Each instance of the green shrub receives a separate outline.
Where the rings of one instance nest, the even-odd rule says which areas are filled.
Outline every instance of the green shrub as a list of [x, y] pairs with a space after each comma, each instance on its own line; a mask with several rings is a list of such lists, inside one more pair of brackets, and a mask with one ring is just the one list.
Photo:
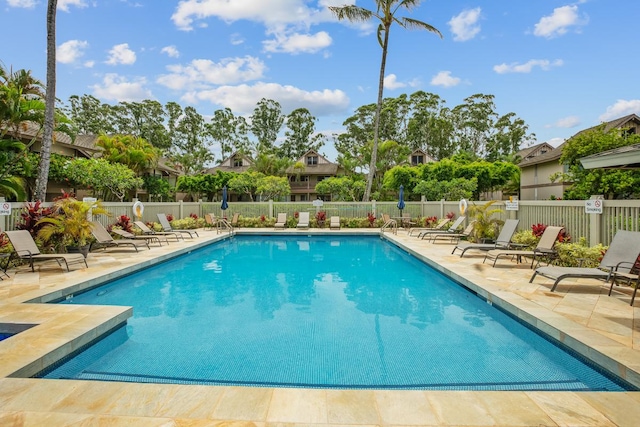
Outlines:
[[587, 246], [586, 238], [582, 237], [578, 242], [570, 243], [557, 243], [555, 247], [558, 254], [558, 259], [556, 262], [558, 265], [570, 267], [597, 267], [607, 248], [601, 244], [591, 247]]

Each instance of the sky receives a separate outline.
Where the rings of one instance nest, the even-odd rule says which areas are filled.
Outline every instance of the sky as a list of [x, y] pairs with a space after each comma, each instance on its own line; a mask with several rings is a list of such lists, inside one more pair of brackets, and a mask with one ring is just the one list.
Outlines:
[[[149, 99], [195, 107], [206, 119], [227, 106], [237, 115], [249, 116], [261, 98], [278, 100], [285, 115], [297, 108], [306, 107], [317, 119], [316, 130], [331, 136], [344, 130], [342, 123], [360, 106], [376, 103], [381, 55], [376, 33], [377, 20], [357, 24], [337, 20], [326, 7], [352, 4], [375, 11], [375, 0], [58, 0], [57, 23], [57, 97], [66, 103], [71, 95], [91, 95], [108, 104]], [[410, 11], [400, 10], [396, 16], [422, 20], [441, 31], [443, 38], [427, 31], [392, 26], [386, 68], [384, 97], [395, 97], [421, 90], [439, 95], [451, 109], [476, 93], [493, 95], [498, 115], [513, 112], [527, 124], [539, 143], [546, 142], [556, 146], [582, 129], [632, 113], [640, 114], [640, 56], [637, 52], [640, 0], [462, 0], [424, 0]], [[0, 0], [0, 60], [6, 69], [28, 69], [39, 80], [46, 81], [46, 0]], [[330, 141], [320, 152], [335, 161], [336, 151]]]

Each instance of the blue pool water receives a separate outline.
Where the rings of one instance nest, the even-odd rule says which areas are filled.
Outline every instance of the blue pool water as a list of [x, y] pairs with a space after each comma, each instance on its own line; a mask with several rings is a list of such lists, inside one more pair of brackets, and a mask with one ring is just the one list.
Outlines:
[[65, 304], [133, 305], [134, 313], [128, 324], [43, 376], [50, 378], [64, 378], [192, 384], [223, 384], [306, 387], [501, 390], [622, 390], [622, 386], [565, 352], [515, 320], [395, 246], [376, 237], [286, 236], [240, 236], [212, 245], [74, 297]]

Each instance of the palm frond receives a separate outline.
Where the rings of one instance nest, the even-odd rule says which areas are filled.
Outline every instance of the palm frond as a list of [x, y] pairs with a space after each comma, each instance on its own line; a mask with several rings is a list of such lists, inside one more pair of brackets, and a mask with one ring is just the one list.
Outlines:
[[426, 30], [433, 33], [438, 35], [441, 39], [443, 36], [441, 32], [433, 26], [422, 21], [417, 20], [410, 18], [404, 17], [399, 19], [401, 20], [396, 22], [404, 28], [413, 29]]
[[354, 5], [338, 6], [329, 6], [330, 11], [340, 20], [346, 20], [354, 22], [362, 22], [367, 21], [373, 16], [373, 12], [367, 9]]

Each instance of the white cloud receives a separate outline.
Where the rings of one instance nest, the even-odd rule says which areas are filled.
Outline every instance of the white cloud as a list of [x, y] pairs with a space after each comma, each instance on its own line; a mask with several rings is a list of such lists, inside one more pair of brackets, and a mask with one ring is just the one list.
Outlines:
[[479, 7], [473, 9], [465, 10], [456, 16], [452, 17], [448, 24], [450, 27], [451, 31], [454, 35], [454, 41], [466, 41], [474, 38], [479, 33], [481, 28], [478, 22], [481, 16], [481, 8]]
[[327, 32], [321, 31], [314, 34], [302, 34], [298, 33], [288, 34], [281, 33], [275, 34], [275, 38], [271, 40], [267, 40], [262, 43], [266, 52], [276, 52], [297, 54], [298, 53], [314, 53], [331, 45], [332, 39]]
[[37, 0], [7, 0], [8, 5], [9, 7], [24, 8], [34, 8], [35, 6], [38, 2]]
[[262, 61], [254, 57], [248, 56], [240, 58], [226, 58], [217, 63], [210, 60], [201, 59], [193, 60], [189, 65], [173, 65], [166, 67], [170, 72], [170, 74], [160, 76], [157, 80], [158, 83], [175, 90], [180, 90], [184, 89], [191, 90], [195, 88], [207, 88], [213, 85], [218, 85], [235, 83], [256, 80], [262, 78], [266, 67]]
[[557, 121], [552, 125], [548, 125], [545, 127], [550, 128], [550, 127], [557, 128], [573, 128], [581, 124], [581, 119], [577, 116], [567, 116], [569, 117], [562, 118]]
[[430, 83], [435, 86], [451, 87], [456, 86], [461, 82], [461, 78], [453, 77], [450, 71], [440, 71], [437, 75], [433, 77]]
[[136, 56], [135, 52], [130, 49], [127, 43], [116, 45], [109, 51], [109, 57], [106, 63], [112, 65], [117, 65], [119, 64], [130, 65], [136, 62]]
[[85, 0], [58, 0], [57, 4], [57, 8], [62, 11], [69, 12], [69, 7], [73, 5], [79, 8], [83, 8], [88, 6]]
[[174, 58], [180, 57], [180, 53], [174, 44], [169, 46], [164, 47], [161, 49], [161, 53], [166, 53], [169, 57]]
[[394, 74], [388, 74], [384, 79], [384, 87], [391, 90], [405, 87], [408, 85], [405, 83], [397, 81], [397, 76]]
[[579, 27], [585, 25], [588, 21], [587, 16], [581, 19], [578, 14], [578, 5], [567, 5], [555, 9], [551, 15], [542, 17], [539, 22], [535, 24], [534, 35], [547, 38], [553, 38], [567, 33], [570, 27]]
[[237, 33], [233, 33], [230, 37], [230, 43], [235, 46], [235, 45], [239, 45], [244, 43], [245, 41], [241, 34]]
[[276, 28], [283, 25], [292, 25], [300, 28], [307, 27], [315, 23], [332, 20], [331, 14], [325, 6], [342, 4], [346, 2], [326, 1], [318, 1], [318, 8], [308, 8], [308, 1], [302, 0], [248, 0], [240, 1], [218, 0], [184, 0], [179, 2], [171, 18], [175, 25], [182, 30], [192, 30], [196, 20], [204, 20], [211, 17], [215, 17], [226, 22], [232, 22], [240, 20], [245, 20], [263, 23], [268, 28]]
[[626, 100], [621, 99], [616, 101], [616, 103], [611, 106], [607, 107], [607, 111], [598, 118], [602, 121], [610, 121], [621, 117], [627, 115], [632, 114], [636, 114], [640, 115], [640, 99]]
[[544, 60], [530, 60], [523, 64], [515, 63], [507, 64], [505, 63], [493, 66], [493, 70], [498, 74], [515, 73], [530, 73], [534, 67], [538, 67], [545, 71], [549, 70], [553, 67], [558, 67], [563, 65], [563, 61], [558, 59], [558, 60], [551, 61], [546, 59]]
[[349, 104], [349, 97], [342, 90], [334, 90], [306, 91], [293, 86], [259, 82], [253, 85], [223, 86], [209, 90], [204, 90], [189, 92], [181, 100], [191, 103], [202, 101], [207, 101], [217, 105], [231, 108], [235, 113], [244, 114], [251, 114], [259, 100], [263, 98], [276, 100], [281, 104], [283, 113], [287, 114], [297, 108], [307, 108], [316, 116], [322, 116], [345, 112]]
[[105, 75], [103, 79], [102, 83], [91, 86], [96, 97], [104, 100], [120, 102], [130, 102], [141, 101], [147, 99], [154, 99], [151, 91], [145, 88], [147, 81], [144, 77], [137, 78], [132, 81], [127, 80], [127, 78], [114, 73]]
[[59, 45], [56, 50], [56, 61], [65, 64], [73, 63], [74, 62], [84, 55], [84, 51], [89, 45], [87, 41], [75, 40], [70, 40]]

